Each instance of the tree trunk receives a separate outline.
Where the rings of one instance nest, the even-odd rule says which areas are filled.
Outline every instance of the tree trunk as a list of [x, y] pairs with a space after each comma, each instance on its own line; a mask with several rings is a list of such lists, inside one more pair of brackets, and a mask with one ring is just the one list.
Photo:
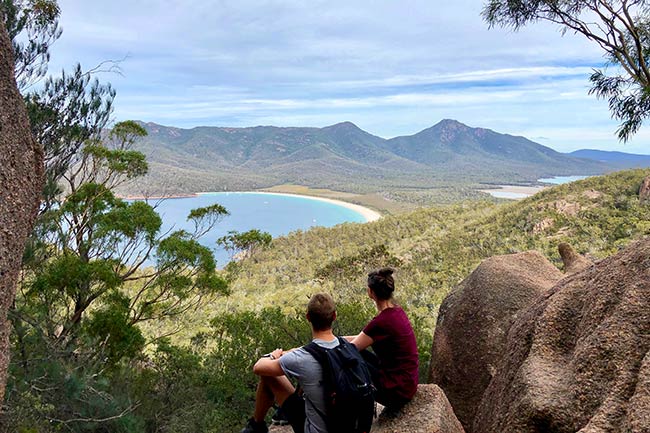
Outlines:
[[43, 152], [32, 136], [24, 101], [18, 90], [14, 75], [14, 64], [12, 46], [4, 24], [4, 20], [0, 11], [0, 404], [4, 398], [10, 352], [9, 344], [10, 324], [7, 318], [7, 312], [13, 302], [26, 240], [30, 233], [37, 214], [44, 181]]

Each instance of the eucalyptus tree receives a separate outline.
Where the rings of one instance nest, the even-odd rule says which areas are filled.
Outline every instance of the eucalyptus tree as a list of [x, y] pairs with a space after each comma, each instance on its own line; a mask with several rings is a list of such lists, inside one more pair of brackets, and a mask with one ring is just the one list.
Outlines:
[[[15, 60], [14, 73], [19, 88], [25, 99], [29, 115], [33, 135], [44, 148], [46, 179], [43, 197], [43, 210], [50, 207], [54, 198], [59, 192], [59, 180], [68, 167], [71, 160], [85, 141], [99, 135], [109, 124], [115, 92], [109, 84], [101, 84], [93, 75], [104, 67], [84, 71], [78, 63], [71, 72], [62, 71], [58, 76], [48, 76], [48, 66], [51, 46], [60, 38], [62, 31], [59, 25], [60, 9], [56, 0], [0, 0], [0, 14], [4, 19], [12, 45]], [[116, 71], [115, 64], [109, 61], [106, 69]]]
[[261, 231], [258, 229], [252, 229], [245, 232], [231, 231], [226, 235], [217, 239], [217, 245], [222, 246], [225, 250], [229, 252], [231, 259], [237, 257], [246, 258], [251, 256], [257, 251], [269, 247], [272, 242], [272, 237], [270, 233]]
[[0, 303], [0, 401], [3, 400], [9, 360], [9, 341], [10, 327], [6, 316], [13, 302], [19, 275], [21, 258], [25, 244], [37, 214], [39, 199], [43, 181], [43, 152], [29, 132], [27, 114], [14, 78], [10, 39], [2, 22], [0, 22], [0, 227]]
[[[103, 137], [86, 142], [72, 160], [69, 168], [61, 177], [62, 190], [49, 209], [43, 212], [35, 230], [35, 241], [26, 250], [19, 289], [10, 317], [14, 325], [12, 375], [13, 394], [8, 406], [25, 409], [26, 402], [36, 400], [40, 405], [30, 404], [31, 413], [20, 416], [68, 426], [75, 419], [84, 419], [86, 424], [118, 419], [136, 408], [135, 403], [115, 404], [109, 385], [112, 371], [130, 363], [141, 356], [146, 340], [138, 325], [144, 322], [179, 316], [198, 306], [204, 300], [227, 293], [227, 283], [218, 273], [212, 251], [199, 243], [198, 238], [213, 227], [228, 212], [221, 205], [215, 205], [193, 210], [188, 217], [194, 227], [192, 231], [161, 232], [162, 221], [154, 206], [144, 201], [127, 201], [115, 195], [114, 189], [127, 182], [134, 181], [148, 171], [144, 155], [132, 148], [136, 140], [147, 133], [136, 121], [119, 122]], [[81, 418], [73, 414], [85, 411], [95, 414]], [[70, 393], [70, 380], [77, 391]]]
[[608, 64], [605, 68], [595, 70], [590, 77], [592, 85], [589, 93], [607, 100], [613, 117], [621, 122], [617, 132], [619, 140], [626, 141], [637, 132], [650, 113], [650, 2], [643, 0], [488, 0], [485, 5], [482, 14], [490, 26], [510, 27], [516, 30], [536, 21], [547, 21], [559, 25], [562, 33], [571, 32], [582, 36], [600, 47], [603, 51]]
[[[19, 281], [17, 294], [1, 298], [13, 326], [11, 337], [12, 356], [7, 392], [0, 418], [0, 431], [140, 431], [130, 416], [140, 403], [131, 401], [128, 389], [114, 384], [119, 371], [133, 371], [141, 360], [146, 342], [139, 325], [146, 321], [180, 316], [200, 304], [206, 297], [227, 293], [227, 282], [218, 274], [212, 251], [199, 243], [197, 239], [228, 213], [221, 205], [193, 210], [187, 218], [195, 224], [192, 231], [161, 232], [161, 220], [154, 207], [142, 201], [126, 201], [115, 195], [115, 188], [148, 172], [144, 156], [131, 147], [146, 132], [137, 122], [121, 122], [109, 128], [115, 91], [93, 77], [100, 68], [84, 71], [79, 65], [57, 77], [47, 77], [51, 45], [62, 35], [58, 25], [60, 11], [56, 0], [0, 0], [0, 28], [8, 30], [2, 41], [2, 85], [13, 83], [15, 93], [11, 108], [4, 105], [9, 99], [0, 100], [1, 134], [12, 132], [10, 120], [17, 122], [13, 108], [22, 108], [20, 92], [27, 108], [33, 137], [43, 146], [39, 161], [45, 161], [46, 185], [35, 182], [34, 211], [41, 194], [40, 214], [23, 255], [22, 244], [1, 241], [0, 263], [1, 289], [5, 288], [5, 263], [13, 254], [12, 271]], [[3, 162], [0, 179], [5, 192], [10, 184], [28, 190], [28, 183], [39, 176], [38, 166], [31, 173], [15, 171], [15, 178], [8, 169], [19, 166]], [[17, 220], [25, 213], [22, 227], [29, 227], [28, 207], [2, 193], [0, 216], [11, 215]], [[25, 158], [38, 148], [33, 141], [11, 140], [0, 143], [14, 150], [23, 143], [22, 154], [2, 152], [4, 162], [19, 154]], [[4, 388], [2, 375], [6, 352], [0, 349], [0, 397]], [[23, 133], [28, 129], [26, 120], [21, 123]], [[9, 332], [2, 327], [0, 334], [7, 337]]]

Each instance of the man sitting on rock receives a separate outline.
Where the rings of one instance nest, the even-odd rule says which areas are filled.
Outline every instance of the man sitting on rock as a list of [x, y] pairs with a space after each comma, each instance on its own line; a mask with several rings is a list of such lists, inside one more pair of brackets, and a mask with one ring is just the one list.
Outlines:
[[[281, 349], [277, 349], [257, 361], [253, 368], [254, 373], [261, 377], [256, 394], [255, 413], [241, 433], [266, 433], [268, 429], [264, 420], [267, 413], [275, 402], [280, 405], [295, 433], [327, 433], [326, 420], [322, 417], [326, 410], [325, 395], [322, 385], [322, 369], [314, 357], [302, 347], [285, 352]], [[330, 349], [340, 345], [332, 331], [332, 324], [336, 317], [336, 311], [333, 299], [328, 294], [316, 294], [310, 300], [307, 307], [307, 320], [311, 323], [313, 341], [322, 348]], [[298, 394], [288, 377], [296, 378], [303, 395]]]

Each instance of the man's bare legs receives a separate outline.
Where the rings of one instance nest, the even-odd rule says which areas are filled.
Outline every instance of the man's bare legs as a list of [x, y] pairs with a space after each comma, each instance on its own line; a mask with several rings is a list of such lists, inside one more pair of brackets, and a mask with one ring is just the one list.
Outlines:
[[295, 392], [295, 388], [291, 383], [286, 376], [260, 376], [260, 381], [257, 388], [255, 409], [253, 419], [257, 422], [263, 421], [269, 409], [273, 406], [274, 402], [281, 406], [287, 398]]

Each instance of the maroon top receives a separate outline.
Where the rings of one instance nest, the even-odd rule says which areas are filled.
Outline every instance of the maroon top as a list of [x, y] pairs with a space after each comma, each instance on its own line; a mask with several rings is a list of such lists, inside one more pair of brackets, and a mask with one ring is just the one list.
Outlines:
[[368, 324], [362, 331], [373, 339], [372, 347], [379, 360], [380, 377], [379, 382], [380, 387], [407, 399], [411, 399], [417, 390], [418, 378], [418, 353], [415, 336], [410, 322], [406, 314], [401, 308], [396, 306], [384, 309], [374, 318]]

